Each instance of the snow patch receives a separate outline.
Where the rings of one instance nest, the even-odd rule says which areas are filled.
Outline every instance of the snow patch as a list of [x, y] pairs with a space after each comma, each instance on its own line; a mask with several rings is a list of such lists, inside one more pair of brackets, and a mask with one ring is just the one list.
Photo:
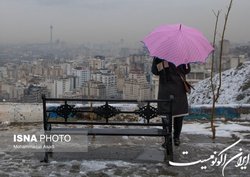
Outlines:
[[[221, 92], [217, 103], [220, 104], [249, 104], [250, 102], [250, 63], [246, 62], [242, 64], [242, 65], [232, 69], [222, 72], [222, 79]], [[211, 86], [210, 78], [201, 81], [194, 85], [195, 88], [189, 96], [189, 101], [191, 105], [202, 104], [210, 104], [212, 103], [212, 99]], [[219, 76], [218, 74], [214, 76], [213, 80], [218, 84], [219, 80]]]

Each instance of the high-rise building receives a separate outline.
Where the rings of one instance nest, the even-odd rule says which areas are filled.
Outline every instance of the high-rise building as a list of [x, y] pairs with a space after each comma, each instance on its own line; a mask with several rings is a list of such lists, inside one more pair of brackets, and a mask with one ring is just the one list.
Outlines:
[[46, 86], [36, 85], [31, 84], [28, 88], [24, 90], [24, 94], [23, 99], [24, 102], [30, 102], [35, 103], [40, 102], [42, 101], [41, 97], [44, 93], [47, 96], [49, 96], [48, 91]]
[[112, 73], [111, 71], [107, 70], [99, 70], [99, 71], [92, 74], [91, 79], [95, 81], [101, 82], [105, 85], [106, 89], [106, 98], [112, 98], [117, 97], [118, 93], [117, 95], [117, 76]]
[[90, 69], [86, 67], [75, 67], [77, 68], [73, 68], [72, 71], [73, 76], [77, 77], [76, 78], [76, 87], [78, 88], [83, 87], [81, 86], [85, 83], [83, 82], [86, 82], [90, 80]]
[[64, 77], [66, 78], [62, 78], [55, 80], [54, 81], [52, 86], [52, 90], [51, 93], [52, 97], [58, 98], [63, 97], [66, 92], [69, 92], [73, 90], [74, 88], [74, 77]]
[[125, 80], [123, 91], [123, 99], [136, 99], [141, 100], [150, 99], [151, 97], [151, 92], [150, 85], [148, 84], [141, 84], [136, 81], [136, 80], [128, 79], [130, 80]]
[[159, 85], [159, 76], [157, 76], [153, 75], [152, 78], [152, 98], [154, 99], [158, 99], [158, 95]]
[[104, 69], [105, 67], [105, 57], [103, 56], [96, 56], [93, 58], [89, 59], [89, 65], [91, 70], [95, 70]]
[[132, 71], [129, 73], [129, 77], [125, 80], [124, 84], [123, 93], [123, 99], [138, 99], [142, 100], [149, 99], [152, 97], [151, 94], [151, 88], [146, 78], [146, 74], [141, 71]]
[[82, 96], [89, 98], [102, 99], [106, 98], [106, 89], [105, 85], [101, 82], [95, 81], [87, 81], [89, 82], [85, 82], [82, 88]]

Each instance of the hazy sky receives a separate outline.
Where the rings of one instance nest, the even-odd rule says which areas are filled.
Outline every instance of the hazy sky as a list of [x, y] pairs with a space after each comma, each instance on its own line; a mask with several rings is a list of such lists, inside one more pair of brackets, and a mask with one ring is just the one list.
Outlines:
[[[197, 28], [211, 41], [215, 22], [215, 17], [212, 11], [222, 10], [219, 23], [222, 28], [224, 21], [224, 17], [230, 0], [0, 0], [0, 43], [40, 43], [49, 42], [50, 38], [50, 25], [53, 25], [53, 40], [60, 39], [61, 41], [82, 43], [89, 42], [101, 43], [111, 41], [119, 41], [124, 38], [126, 44], [139, 44], [143, 37], [156, 27], [163, 24], [169, 24], [180, 23]], [[250, 41], [250, 9], [250, 0], [234, 0], [233, 6], [231, 12], [225, 37], [233, 42], [245, 42]]]

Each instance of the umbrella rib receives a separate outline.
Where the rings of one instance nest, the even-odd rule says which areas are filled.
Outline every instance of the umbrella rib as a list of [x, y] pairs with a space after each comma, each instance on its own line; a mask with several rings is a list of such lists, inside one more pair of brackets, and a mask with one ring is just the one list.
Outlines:
[[194, 28], [189, 27], [182, 25], [180, 31], [180, 23], [175, 25], [163, 25], [153, 30], [150, 34], [145, 37], [143, 41], [149, 51], [150, 55], [161, 58], [173, 63], [177, 66], [181, 64], [184, 64], [192, 62], [204, 62], [208, 56], [214, 49], [206, 38], [201, 32]]

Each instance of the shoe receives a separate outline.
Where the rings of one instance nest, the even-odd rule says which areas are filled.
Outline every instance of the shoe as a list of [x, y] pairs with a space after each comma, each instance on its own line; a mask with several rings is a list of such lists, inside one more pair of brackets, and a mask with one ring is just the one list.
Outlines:
[[180, 144], [180, 139], [179, 138], [175, 138], [174, 140], [174, 144], [175, 146], [179, 146]]

